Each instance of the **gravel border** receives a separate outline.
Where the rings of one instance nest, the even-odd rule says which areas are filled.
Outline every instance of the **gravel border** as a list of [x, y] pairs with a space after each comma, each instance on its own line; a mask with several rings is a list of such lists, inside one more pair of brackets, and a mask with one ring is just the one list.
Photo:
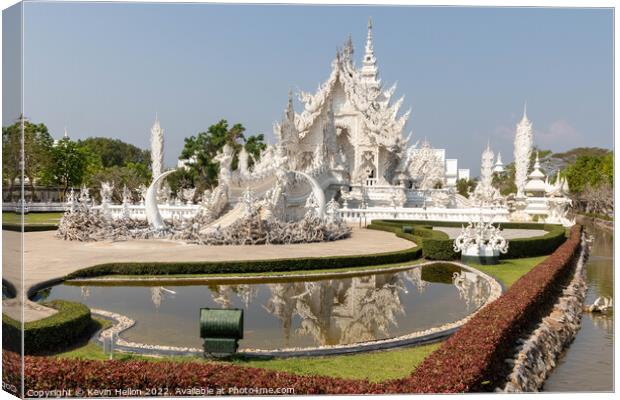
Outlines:
[[[352, 344], [321, 346], [306, 348], [286, 348], [274, 350], [256, 349], [245, 349], [235, 354], [248, 358], [303, 357], [349, 354], [402, 347], [407, 347], [436, 342], [450, 335], [467, 322], [485, 306], [500, 297], [502, 293], [502, 287], [500, 283], [490, 276], [476, 269], [458, 262], [446, 262], [441, 263], [453, 264], [482, 277], [489, 283], [490, 287], [489, 295], [484, 304], [466, 317], [454, 322], [392, 338]], [[123, 315], [99, 309], [91, 309], [91, 314], [110, 320], [114, 323], [111, 327], [99, 332], [95, 335], [94, 340], [97, 344], [103, 345], [104, 340], [114, 335], [114, 350], [119, 351], [144, 355], [165, 356], [203, 356], [203, 349], [196, 348], [155, 345], [128, 341], [122, 337], [122, 333], [135, 325], [135, 321]], [[362, 271], [366, 274], [370, 274], [378, 272], [389, 272], [417, 268], [438, 262], [427, 262], [421, 264], [384, 269]], [[343, 272], [336, 276], [347, 276], [353, 274], [360, 274], [361, 270], [357, 272]], [[315, 277], [317, 274], [305, 274], [294, 277]], [[240, 280], [242, 277], [231, 277], [230, 279]], [[254, 278], [265, 279], [265, 277], [252, 277]], [[320, 277], [326, 274], [318, 274]]]

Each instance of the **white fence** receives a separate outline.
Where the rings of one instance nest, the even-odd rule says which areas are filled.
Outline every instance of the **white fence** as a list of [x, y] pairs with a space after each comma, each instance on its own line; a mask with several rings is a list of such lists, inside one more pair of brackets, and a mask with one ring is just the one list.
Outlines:
[[[25, 207], [26, 212], [64, 212], [65, 203], [57, 202], [36, 202], [34, 203], [27, 203]], [[4, 202], [2, 205], [2, 210], [8, 212], [17, 212], [21, 210], [21, 206], [16, 202]]]
[[340, 209], [339, 213], [344, 220], [351, 223], [361, 223], [365, 225], [371, 222], [375, 219], [419, 220], [461, 222], [465, 223], [478, 220], [481, 214], [485, 218], [492, 219], [493, 222], [509, 222], [509, 211], [504, 208], [437, 208], [433, 207], [423, 208], [412, 208], [374, 207], [363, 209]]
[[[158, 207], [162, 218], [167, 220], [174, 219], [187, 219], [193, 217], [199, 210], [200, 206], [196, 204], [183, 205], [165, 204], [159, 204]], [[130, 218], [138, 220], [146, 220], [145, 205], [132, 205], [127, 206]], [[122, 218], [124, 211], [124, 205], [107, 205], [107, 207], [111, 216], [116, 219]], [[102, 205], [97, 205], [92, 208], [98, 210], [102, 210]]]

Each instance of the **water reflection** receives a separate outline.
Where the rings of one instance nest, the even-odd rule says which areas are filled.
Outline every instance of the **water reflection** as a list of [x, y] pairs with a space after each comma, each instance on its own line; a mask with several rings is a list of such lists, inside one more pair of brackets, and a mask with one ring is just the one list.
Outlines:
[[[545, 383], [543, 390], [556, 392], [565, 391], [613, 391], [613, 352], [614, 348], [613, 331], [613, 319], [614, 311], [608, 314], [599, 314], [583, 313], [581, 327], [574, 341], [566, 351]], [[586, 225], [586, 232], [593, 237], [588, 263], [586, 277], [588, 285], [588, 291], [585, 303], [590, 305], [600, 296], [613, 297], [613, 233], [592, 225]]]
[[88, 306], [122, 313], [139, 322], [123, 335], [130, 340], [157, 344], [200, 347], [197, 313], [200, 307], [244, 308], [246, 336], [240, 345], [246, 348], [268, 348], [301, 347], [355, 343], [397, 336], [454, 321], [464, 317], [483, 304], [489, 293], [488, 283], [477, 275], [450, 264], [437, 264], [396, 272], [358, 276], [339, 279], [305, 280], [253, 283], [142, 287], [138, 286], [79, 286], [61, 285], [53, 288], [48, 297], [80, 300]]
[[151, 298], [152, 301], [155, 306], [156, 310], [159, 310], [162, 302], [165, 298], [174, 298], [176, 292], [175, 292], [164, 287], [160, 286], [158, 287], [154, 287], [150, 288]]
[[479, 275], [475, 273], [467, 271], [463, 271], [459, 272], [454, 272], [453, 277], [453, 282], [459, 292], [460, 298], [464, 300], [466, 305], [468, 308], [473, 307], [478, 308], [484, 303], [489, 294], [489, 287], [486, 281]]

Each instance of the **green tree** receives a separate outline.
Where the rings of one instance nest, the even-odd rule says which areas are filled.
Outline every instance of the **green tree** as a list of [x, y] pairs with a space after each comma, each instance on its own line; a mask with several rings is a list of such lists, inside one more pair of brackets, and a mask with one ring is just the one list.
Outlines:
[[7, 180], [9, 184], [9, 199], [12, 200], [15, 180], [20, 177], [21, 173], [22, 126], [23, 121], [23, 153], [24, 157], [23, 172], [24, 176], [28, 179], [28, 185], [32, 202], [36, 200], [35, 185], [36, 180], [42, 176], [50, 162], [51, 149], [54, 141], [48, 131], [48, 128], [43, 123], [35, 124], [28, 121], [22, 116], [16, 123], [8, 127], [3, 127], [3, 179]]
[[605, 184], [613, 186], [613, 154], [609, 153], [601, 156], [579, 156], [574, 163], [567, 168], [564, 173], [568, 181], [571, 192], [578, 194], [582, 192], [586, 186], [596, 187]]
[[242, 124], [238, 123], [230, 127], [224, 118], [217, 123], [209, 127], [207, 131], [185, 139], [185, 146], [179, 158], [196, 160], [188, 165], [189, 172], [176, 172], [177, 177], [171, 179], [188, 184], [193, 179], [192, 184], [201, 190], [217, 185], [217, 180], [219, 164], [213, 159], [226, 144], [232, 147], [234, 154], [232, 169], [236, 170], [238, 163], [238, 154], [243, 146], [257, 160], [261, 152], [267, 146], [264, 142], [264, 135], [261, 134], [247, 137], [244, 135], [245, 129]]
[[469, 193], [474, 191], [472, 190], [474, 190], [476, 186], [476, 182], [472, 179], [466, 179], [460, 178], [462, 179], [457, 180], [456, 187], [459, 194], [467, 198], [469, 197]]
[[86, 178], [89, 171], [96, 170], [99, 160], [90, 150], [67, 138], [63, 138], [54, 145], [51, 150], [51, 162], [45, 173], [44, 180], [51, 183], [58, 185], [61, 190], [61, 200], [64, 200], [66, 194], [69, 188], [73, 187], [77, 187], [85, 183]]
[[[123, 197], [123, 190], [124, 186], [131, 190], [133, 198], [137, 198], [137, 194], [136, 190], [142, 185], [149, 186], [151, 179], [151, 172], [149, 167], [142, 163], [134, 163], [130, 162], [123, 166], [113, 166], [99, 170], [89, 178], [88, 182], [89, 186], [96, 189], [101, 187], [101, 182], [109, 182], [113, 183], [114, 187], [112, 194], [112, 200], [116, 202], [121, 202]], [[97, 190], [94, 191], [94, 197], [99, 200], [99, 195]]]
[[93, 153], [99, 155], [102, 167], [105, 168], [116, 166], [121, 167], [128, 165], [129, 163], [138, 164], [142, 164], [149, 168], [150, 166], [150, 152], [139, 148], [131, 144], [122, 141], [118, 139], [113, 139], [101, 137], [91, 137], [78, 142], [81, 146], [86, 148]]

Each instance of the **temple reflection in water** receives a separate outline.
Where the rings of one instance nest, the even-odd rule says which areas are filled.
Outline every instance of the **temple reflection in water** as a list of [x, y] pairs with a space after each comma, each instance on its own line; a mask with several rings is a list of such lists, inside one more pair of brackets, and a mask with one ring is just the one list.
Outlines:
[[437, 263], [394, 272], [315, 280], [292, 277], [273, 281], [266, 278], [260, 282], [238, 281], [229, 284], [189, 283], [184, 285], [171, 281], [167, 285], [160, 283], [156, 286], [105, 286], [61, 284], [43, 291], [41, 298], [74, 300], [82, 302], [90, 307], [119, 313], [135, 320], [136, 324], [122, 334], [126, 339], [137, 342], [162, 345], [200, 347], [198, 310], [203, 307], [228, 308], [243, 308], [245, 336], [240, 344], [241, 348], [272, 349], [290, 347], [302, 348], [323, 345], [349, 344], [399, 336], [456, 321], [468, 315], [482, 305], [490, 293], [486, 280], [453, 264]]

